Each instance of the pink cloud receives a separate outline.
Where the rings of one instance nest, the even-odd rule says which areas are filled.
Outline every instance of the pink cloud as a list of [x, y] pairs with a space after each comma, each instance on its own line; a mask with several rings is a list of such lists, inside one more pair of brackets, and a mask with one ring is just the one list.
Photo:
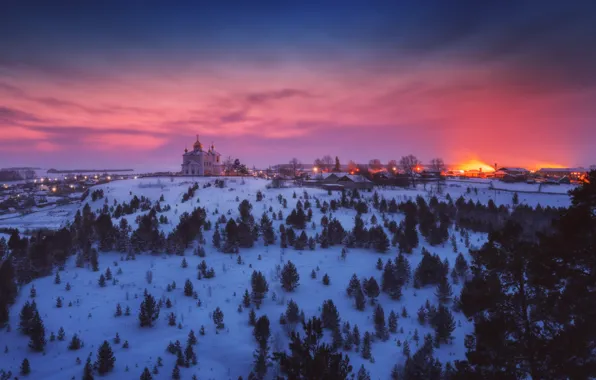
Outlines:
[[[596, 138], [585, 126], [596, 119], [596, 114], [589, 105], [595, 97], [593, 93], [544, 92], [531, 94], [525, 89], [498, 76], [498, 67], [480, 67], [458, 62], [442, 62], [418, 65], [395, 65], [375, 71], [334, 64], [307, 62], [302, 65], [288, 64], [265, 70], [239, 64], [202, 67], [189, 66], [177, 70], [130, 65], [117, 72], [108, 70], [101, 80], [79, 78], [68, 86], [51, 78], [14, 77], [0, 88], [0, 103], [35, 116], [39, 121], [22, 121], [18, 126], [1, 124], [0, 140], [29, 140], [40, 145], [40, 150], [65, 152], [78, 144], [89, 150], [125, 155], [124, 150], [137, 152], [141, 156], [163, 151], [172, 142], [181, 143], [199, 132], [206, 140], [227, 141], [220, 149], [239, 156], [253, 154], [256, 146], [244, 147], [243, 142], [249, 137], [263, 149], [287, 139], [286, 149], [268, 157], [269, 163], [288, 160], [290, 155], [303, 154], [305, 162], [323, 152], [356, 159], [374, 156], [385, 160], [413, 152], [425, 160], [440, 155], [447, 161], [464, 159], [472, 155], [486, 161], [514, 161], [551, 160], [573, 163], [583, 158], [571, 147], [586, 134]], [[49, 124], [55, 131], [64, 128], [64, 140], [48, 140], [48, 132], [26, 128]], [[79, 141], [67, 131], [75, 126], [87, 128], [88, 136]], [[327, 140], [324, 149], [312, 141]], [[292, 141], [296, 141], [296, 150], [292, 151]]]

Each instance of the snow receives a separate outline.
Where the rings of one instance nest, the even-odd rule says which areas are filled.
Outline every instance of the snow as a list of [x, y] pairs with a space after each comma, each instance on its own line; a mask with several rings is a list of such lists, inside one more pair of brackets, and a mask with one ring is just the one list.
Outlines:
[[59, 206], [55, 205], [33, 210], [32, 213], [22, 215], [19, 213], [6, 214], [0, 216], [0, 228], [16, 228], [22, 231], [44, 228], [53, 229], [58, 229], [65, 226], [67, 222], [72, 221], [73, 217], [80, 205], [79, 203], [77, 203]]
[[[248, 323], [248, 309], [239, 314], [237, 309], [245, 289], [250, 289], [250, 276], [255, 269], [264, 272], [271, 288], [257, 316], [268, 314], [272, 330], [272, 350], [288, 348], [288, 337], [277, 321], [290, 299], [296, 301], [307, 317], [319, 316], [322, 302], [332, 298], [343, 320], [359, 326], [361, 336], [367, 331], [374, 332], [373, 307], [368, 303], [363, 313], [355, 309], [345, 290], [353, 273], [360, 278], [374, 276], [381, 284], [381, 272], [375, 269], [376, 260], [396, 259], [396, 248], [384, 254], [362, 249], [349, 249], [346, 260], [340, 260], [341, 246], [302, 252], [289, 248], [282, 251], [279, 245], [265, 247], [260, 239], [253, 248], [240, 250], [244, 264], [236, 264], [237, 255], [218, 253], [211, 244], [212, 230], [205, 232], [206, 263], [215, 269], [216, 278], [198, 280], [196, 267], [203, 259], [186, 250], [187, 268], [181, 268], [181, 256], [138, 254], [135, 261], [123, 261], [119, 253], [100, 253], [100, 272], [75, 267], [74, 258], [68, 261], [61, 275], [61, 285], [55, 285], [53, 276], [35, 280], [21, 289], [16, 304], [10, 308], [11, 332], [0, 331], [0, 351], [9, 346], [9, 353], [0, 353], [0, 368], [18, 373], [22, 359], [27, 357], [31, 364], [31, 378], [56, 379], [80, 378], [84, 367], [75, 363], [77, 356], [84, 363], [90, 352], [94, 361], [98, 347], [105, 339], [111, 343], [116, 359], [115, 369], [106, 378], [117, 379], [138, 378], [145, 366], [153, 368], [159, 355], [165, 363], [154, 379], [170, 379], [176, 357], [164, 351], [169, 342], [179, 340], [184, 346], [189, 332], [192, 328], [200, 341], [195, 348], [199, 365], [188, 369], [181, 368], [182, 378], [189, 379], [194, 374], [203, 379], [236, 379], [240, 376], [246, 377], [253, 367], [253, 352], [257, 346]], [[166, 179], [146, 178], [118, 181], [95, 187], [103, 189], [108, 203], [130, 201], [134, 195], [144, 195], [156, 202], [162, 194], [172, 209], [165, 213], [171, 223], [160, 227], [167, 233], [175, 227], [180, 214], [198, 206], [207, 208], [208, 219], [214, 223], [218, 215], [211, 214], [217, 209], [222, 214], [238, 216], [238, 200], [248, 199], [253, 206], [252, 213], [257, 220], [271, 207], [287, 216], [298, 200], [291, 197], [294, 191], [300, 198], [304, 190], [322, 200], [338, 199], [337, 191], [330, 197], [325, 190], [306, 188], [266, 189], [267, 181], [255, 179], [227, 180], [227, 188], [201, 188], [210, 179]], [[416, 289], [408, 287], [399, 301], [391, 300], [385, 293], [378, 297], [387, 317], [392, 309], [399, 315], [398, 330], [403, 327], [404, 333], [392, 334], [387, 342], [375, 341], [372, 346], [374, 365], [353, 351], [348, 354], [355, 373], [362, 363], [369, 370], [373, 379], [387, 379], [394, 364], [406, 361], [395, 341], [410, 340], [417, 327], [421, 339], [433, 330], [428, 326], [420, 326], [416, 318], [417, 309], [428, 300], [435, 304], [434, 288]], [[37, 291], [36, 302], [46, 328], [46, 336], [63, 326], [66, 332], [66, 341], [47, 342], [45, 355], [28, 351], [28, 339], [17, 331], [19, 313], [33, 285]], [[0, 227], [57, 228], [65, 224], [83, 204], [73, 204], [0, 220]], [[170, 297], [173, 309], [162, 308], [159, 319], [154, 328], [139, 328], [137, 315], [145, 287], [155, 298]], [[443, 363], [465, 357], [464, 336], [472, 331], [472, 326], [461, 313], [453, 313], [457, 324], [452, 345], [444, 344], [434, 352]], [[486, 182], [470, 184], [447, 181], [443, 195], [449, 193], [454, 200], [461, 195], [485, 203], [496, 195]], [[284, 292], [275, 278], [275, 267], [289, 260], [296, 264], [300, 277], [300, 285], [294, 293]], [[456, 257], [449, 242], [442, 247], [431, 247], [421, 238], [421, 244], [408, 258], [413, 272], [421, 259], [422, 246], [448, 260], [453, 266]], [[567, 195], [533, 194], [519, 194], [521, 203], [564, 206], [570, 204]], [[379, 193], [388, 199], [395, 197], [399, 201], [428, 193], [420, 186], [416, 189], [380, 189]], [[332, 213], [348, 231], [353, 227], [355, 210], [340, 209]], [[210, 315], [219, 306], [224, 313], [225, 330], [217, 334]], [[190, 279], [202, 302], [199, 308], [193, 298], [183, 296], [185, 279]], [[97, 285], [98, 278], [109, 267], [119, 283], [115, 286], [110, 280], [104, 289]], [[80, 351], [68, 351], [67, 346], [74, 333], [78, 333], [86, 345]], [[308, 226], [306, 231], [309, 237], [320, 231], [321, 214], [312, 201], [316, 231]], [[182, 204], [182, 196], [195, 181], [201, 186], [192, 200]], [[496, 204], [510, 204], [512, 195], [508, 188], [497, 192]], [[117, 302], [131, 308], [131, 316], [114, 317]], [[167, 315], [173, 311], [184, 328], [168, 327]], [[470, 233], [471, 245], [481, 246], [487, 235]], [[86, 200], [94, 211], [102, 207], [106, 199], [91, 202], [90, 197]], [[276, 198], [281, 193], [289, 202], [284, 210]], [[320, 280], [326, 272], [330, 276], [331, 286], [324, 286]], [[153, 272], [153, 284], [146, 284], [145, 275], [149, 269]], [[140, 213], [125, 216], [136, 229], [135, 219]], [[169, 293], [165, 288], [175, 280], [178, 288]], [[111, 341], [118, 331], [122, 341], [118, 346]], [[63, 297], [63, 308], [55, 308], [57, 296]], [[264, 201], [256, 202], [257, 190], [263, 191]], [[400, 316], [403, 305], [408, 309], [409, 319]], [[458, 235], [458, 250], [468, 254]], [[318, 266], [317, 279], [310, 279], [310, 272]], [[453, 285], [454, 295], [459, 294], [462, 285]], [[200, 325], [205, 325], [206, 336], [199, 336]], [[468, 186], [478, 189], [478, 194], [466, 192]], [[410, 341], [411, 352], [416, 352], [417, 343]], [[127, 349], [120, 347], [126, 339], [131, 346]], [[388, 215], [399, 222], [403, 215]], [[67, 282], [73, 287], [69, 292], [64, 289]], [[281, 221], [273, 221], [277, 232]], [[374, 212], [369, 212], [364, 218], [368, 221]], [[275, 372], [275, 367], [270, 367], [269, 377]], [[362, 192], [367, 199], [373, 193]], [[271, 300], [273, 291], [278, 301]]]

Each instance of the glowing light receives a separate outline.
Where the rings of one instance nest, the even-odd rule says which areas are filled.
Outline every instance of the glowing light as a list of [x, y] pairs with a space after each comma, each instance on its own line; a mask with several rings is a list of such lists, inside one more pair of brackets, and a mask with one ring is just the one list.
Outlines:
[[139, 177], [135, 176], [134, 175], [134, 179], [137, 179]]
[[315, 173], [319, 170], [318, 169], [317, 167], [314, 167], [313, 170]]
[[461, 170], [467, 171], [468, 170], [480, 170], [483, 172], [494, 172], [495, 168], [494, 167], [483, 162], [479, 160], [473, 159], [472, 159], [458, 165], [457, 164], [457, 168]]
[[56, 186], [55, 188], [54, 186], [52, 189], [52, 192], [56, 192], [57, 190]]
[[537, 171], [544, 168], [566, 168], [567, 166], [559, 164], [552, 163], [546, 162], [539, 162], [534, 165], [532, 165], [532, 168]]
[[111, 180], [111, 177], [109, 176], [108, 175], [107, 180]]
[[394, 166], [393, 169], [393, 171], [397, 171], [397, 167]]

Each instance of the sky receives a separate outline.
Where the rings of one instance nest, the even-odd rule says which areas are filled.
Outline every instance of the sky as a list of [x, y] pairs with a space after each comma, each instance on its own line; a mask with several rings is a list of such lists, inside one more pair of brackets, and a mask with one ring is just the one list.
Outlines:
[[6, 0], [0, 13], [0, 166], [30, 166], [65, 168], [130, 168], [146, 170], [179, 170], [184, 147], [191, 147], [198, 133], [204, 146], [213, 142], [224, 157], [232, 156], [253, 167], [288, 162], [293, 156], [308, 164], [325, 154], [362, 163], [375, 158], [385, 162], [412, 153], [424, 162], [440, 156], [447, 164], [475, 160], [492, 164], [524, 166], [572, 166], [596, 164], [596, 1], [498, 1], [444, 0], [340, 2], [226, 1], [209, 2], [153, 1], [49, 1]]

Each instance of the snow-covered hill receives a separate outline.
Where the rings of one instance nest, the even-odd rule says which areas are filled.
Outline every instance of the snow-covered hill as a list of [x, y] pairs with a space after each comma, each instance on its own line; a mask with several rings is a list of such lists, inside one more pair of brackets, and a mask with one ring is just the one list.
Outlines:
[[[198, 366], [181, 369], [183, 379], [190, 379], [194, 373], [201, 379], [235, 379], [246, 376], [253, 368], [253, 355], [256, 345], [248, 319], [248, 310], [238, 311], [245, 289], [250, 290], [250, 277], [254, 269], [264, 273], [270, 286], [268, 295], [256, 316], [269, 315], [272, 330], [271, 351], [287, 350], [289, 337], [278, 321], [291, 298], [308, 317], [320, 316], [322, 302], [331, 298], [337, 307], [342, 321], [359, 326], [360, 332], [374, 332], [373, 307], [368, 302], [364, 311], [357, 311], [345, 290], [354, 272], [360, 278], [374, 276], [380, 285], [382, 272], [375, 268], [377, 260], [395, 260], [398, 251], [394, 246], [386, 253], [377, 253], [369, 249], [349, 249], [345, 260], [341, 259], [342, 245], [323, 249], [297, 251], [290, 247], [282, 250], [278, 244], [266, 247], [260, 239], [253, 248], [239, 250], [244, 263], [238, 264], [237, 255], [218, 252], [211, 243], [213, 230], [204, 232], [206, 258], [194, 256], [191, 248], [185, 252], [186, 268], [181, 267], [183, 256], [142, 254], [127, 262], [121, 253], [101, 253], [99, 272], [76, 267], [72, 257], [60, 274], [60, 284], [56, 284], [53, 276], [36, 280], [20, 289], [17, 302], [10, 310], [11, 331], [0, 331], [0, 351], [7, 347], [7, 352], [0, 352], [0, 368], [17, 373], [24, 357], [28, 358], [32, 369], [30, 379], [67, 379], [81, 377], [85, 360], [89, 354], [95, 359], [98, 347], [105, 339], [111, 343], [116, 357], [115, 369], [106, 377], [113, 379], [138, 379], [144, 367], [153, 368], [160, 356], [164, 364], [153, 379], [169, 379], [177, 357], [166, 352], [167, 343], [179, 340], [184, 346], [189, 331], [193, 330], [198, 338], [197, 352]], [[181, 198], [194, 181], [179, 178], [172, 181], [168, 179], [146, 179], [118, 181], [93, 188], [104, 190], [104, 198], [89, 203], [94, 211], [106, 204], [129, 202], [134, 195], [147, 197], [156, 202], [163, 194], [162, 205], [169, 204], [172, 209], [164, 213], [171, 223], [160, 225], [166, 234], [174, 228], [181, 214], [200, 206], [207, 208], [207, 220], [214, 222], [221, 214], [237, 218], [239, 202], [247, 198], [253, 205], [252, 213], [257, 220], [265, 210], [282, 211], [285, 218], [305, 191], [322, 201], [339, 198], [337, 193], [330, 196], [324, 190], [299, 188], [266, 189], [266, 181], [255, 179], [228, 180], [226, 188], [201, 188], [208, 179], [198, 180], [200, 186], [192, 200], [183, 203]], [[399, 314], [398, 331], [385, 342], [378, 340], [372, 344], [373, 363], [354, 351], [348, 352], [355, 373], [363, 364], [374, 379], [388, 379], [393, 365], [404, 362], [403, 343], [408, 340], [413, 353], [421, 343], [424, 335], [433, 331], [431, 327], [419, 325], [415, 313], [428, 300], [436, 304], [435, 287], [416, 289], [408, 285], [399, 301], [392, 300], [382, 292], [378, 299], [387, 317], [392, 310]], [[28, 338], [18, 332], [19, 311], [30, 298], [31, 287], [36, 289], [35, 301], [45, 325], [47, 335], [64, 327], [66, 340], [48, 342], [44, 354], [32, 353], [28, 348]], [[464, 337], [472, 328], [461, 313], [454, 313], [456, 327], [452, 344], [443, 344], [434, 352], [443, 363], [464, 358]], [[155, 297], [172, 300], [172, 309], [163, 308], [154, 328], [139, 328], [138, 313], [145, 289]], [[289, 261], [296, 265], [300, 278], [298, 289], [291, 293], [282, 291], [275, 267]], [[450, 244], [433, 248], [421, 238], [420, 244], [408, 258], [413, 271], [419, 263], [423, 247], [454, 264], [456, 256]], [[455, 199], [460, 195], [485, 202], [496, 193], [485, 186], [468, 193], [466, 185], [447, 187], [445, 193]], [[380, 195], [400, 202], [425, 193], [423, 189], [413, 190], [387, 190], [379, 191]], [[340, 208], [331, 214], [348, 230], [354, 226], [355, 210]], [[202, 259], [215, 269], [216, 277], [198, 280], [196, 268]], [[211, 315], [217, 306], [224, 312], [225, 329], [217, 333]], [[315, 229], [308, 225], [306, 231], [310, 237], [321, 231], [321, 211], [313, 206]], [[187, 278], [192, 282], [201, 302], [184, 295], [183, 288]], [[84, 348], [69, 352], [67, 345], [74, 333], [84, 341]], [[115, 279], [103, 287], [98, 286], [99, 277], [109, 267]], [[486, 235], [471, 233], [471, 245], [479, 246], [486, 240]], [[548, 203], [523, 193], [519, 199], [529, 204]], [[131, 315], [114, 317], [117, 305], [130, 308]], [[174, 312], [182, 328], [168, 325], [167, 314]], [[511, 202], [511, 193], [503, 193], [496, 199], [507, 205]], [[468, 251], [456, 233], [458, 250], [466, 255]], [[372, 208], [364, 217], [368, 224], [373, 213], [381, 220], [378, 212]], [[288, 200], [285, 210], [276, 198], [280, 194]], [[126, 217], [134, 229], [137, 213]], [[402, 214], [389, 214], [387, 218], [402, 221]], [[256, 202], [256, 192], [263, 191], [264, 201]], [[321, 282], [325, 273], [330, 277], [330, 286]], [[418, 329], [420, 343], [413, 341], [414, 329]], [[461, 285], [452, 284], [454, 295], [459, 294]], [[149, 270], [154, 276], [150, 285], [145, 278]], [[117, 332], [121, 337], [121, 344], [112, 343]], [[177, 288], [169, 292], [166, 287], [176, 281]], [[62, 308], [55, 307], [57, 297], [62, 297]], [[274, 230], [278, 232], [281, 221], [274, 220]], [[408, 311], [409, 317], [401, 317], [403, 307]], [[362, 193], [365, 198], [371, 198], [373, 193]], [[206, 335], [198, 335], [202, 325]], [[313, 270], [317, 273], [316, 279], [310, 278]], [[121, 347], [126, 339], [130, 348]], [[271, 366], [269, 376], [277, 370]], [[67, 282], [72, 289], [65, 290]]]

